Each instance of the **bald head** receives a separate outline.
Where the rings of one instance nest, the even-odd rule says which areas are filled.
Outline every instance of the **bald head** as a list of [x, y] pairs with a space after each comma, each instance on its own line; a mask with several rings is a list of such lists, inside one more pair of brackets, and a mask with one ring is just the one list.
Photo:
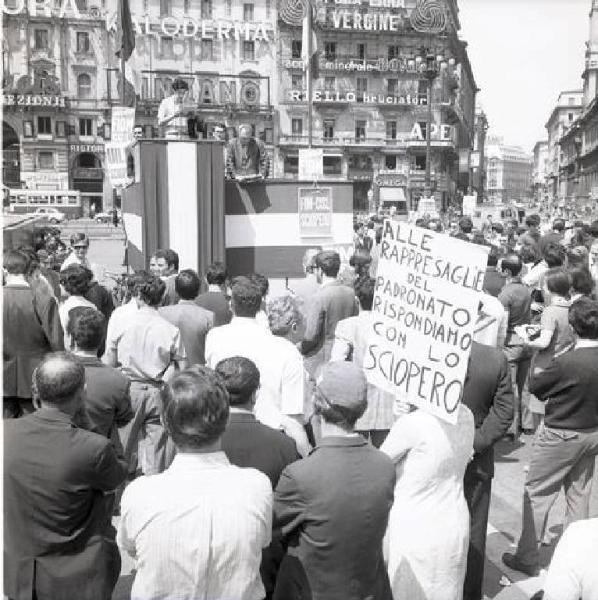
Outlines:
[[35, 398], [43, 404], [59, 406], [71, 405], [78, 398], [83, 390], [85, 382], [85, 371], [81, 362], [73, 355], [66, 353], [53, 353], [46, 356], [34, 371], [33, 378], [33, 383]]

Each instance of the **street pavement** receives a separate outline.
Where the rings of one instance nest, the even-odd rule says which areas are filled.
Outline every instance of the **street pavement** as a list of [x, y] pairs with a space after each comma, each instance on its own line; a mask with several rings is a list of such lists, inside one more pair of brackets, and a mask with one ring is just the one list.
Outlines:
[[[544, 572], [534, 579], [513, 571], [502, 565], [501, 556], [504, 552], [512, 551], [520, 533], [522, 497], [526, 466], [530, 458], [532, 436], [522, 436], [517, 442], [502, 440], [495, 448], [495, 461], [496, 471], [492, 486], [492, 496], [489, 519], [484, 586], [485, 600], [527, 600], [542, 587]], [[91, 263], [104, 264], [106, 272], [119, 273], [123, 271], [124, 239], [121, 232], [112, 231], [110, 239], [105, 237], [101, 228], [93, 229], [93, 223], [89, 229], [90, 241], [89, 259]], [[556, 541], [561, 532], [565, 506], [564, 498], [561, 493], [551, 512], [548, 529], [553, 544], [542, 548], [542, 557], [544, 564], [548, 564]], [[112, 600], [128, 600], [133, 579], [133, 561], [127, 556], [123, 556], [121, 575]], [[598, 476], [595, 477], [592, 495], [590, 516], [598, 517]], [[81, 231], [75, 227], [73, 231]]]

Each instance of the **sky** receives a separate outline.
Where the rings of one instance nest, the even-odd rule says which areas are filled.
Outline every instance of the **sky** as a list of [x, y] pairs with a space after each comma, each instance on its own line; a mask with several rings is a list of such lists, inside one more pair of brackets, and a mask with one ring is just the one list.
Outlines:
[[585, 45], [589, 32], [589, 13], [592, 0], [458, 0], [462, 39], [468, 42], [468, 52], [477, 86], [481, 89], [477, 96], [476, 103], [484, 109], [490, 124], [489, 134], [503, 136], [505, 143], [520, 145], [530, 153], [536, 141], [547, 138], [545, 126], [561, 90], [581, 89], [584, 64]]

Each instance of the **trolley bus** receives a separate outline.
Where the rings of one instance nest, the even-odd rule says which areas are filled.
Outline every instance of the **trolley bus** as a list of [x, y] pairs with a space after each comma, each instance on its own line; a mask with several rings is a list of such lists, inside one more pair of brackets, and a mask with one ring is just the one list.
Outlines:
[[9, 208], [10, 212], [19, 213], [29, 213], [34, 212], [40, 208], [45, 208], [52, 207], [57, 209], [66, 214], [68, 218], [77, 218], [81, 216], [82, 212], [81, 195], [80, 191], [74, 190], [37, 190], [15, 189], [9, 189]]

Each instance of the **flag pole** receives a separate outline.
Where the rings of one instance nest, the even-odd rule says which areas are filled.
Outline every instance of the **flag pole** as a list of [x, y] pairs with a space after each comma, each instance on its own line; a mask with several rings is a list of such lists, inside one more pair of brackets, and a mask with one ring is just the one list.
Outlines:
[[121, 103], [124, 108], [126, 106], [125, 99], [125, 84], [126, 80], [125, 73], [125, 67], [126, 61], [121, 51], [120, 61], [120, 65], [121, 87]]
[[311, 0], [306, 0], [307, 19], [307, 63], [306, 67], [307, 85], [308, 109], [307, 119], [308, 123], [308, 148], [312, 148], [313, 144], [313, 91], [312, 68], [312, 57], [313, 50], [312, 27], [313, 27], [312, 20], [313, 17]]

